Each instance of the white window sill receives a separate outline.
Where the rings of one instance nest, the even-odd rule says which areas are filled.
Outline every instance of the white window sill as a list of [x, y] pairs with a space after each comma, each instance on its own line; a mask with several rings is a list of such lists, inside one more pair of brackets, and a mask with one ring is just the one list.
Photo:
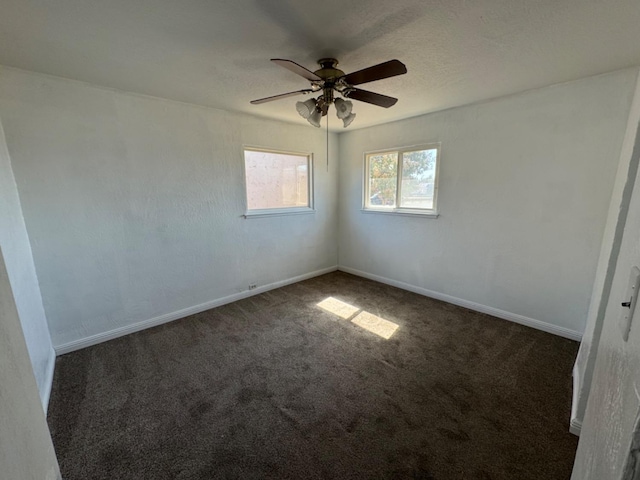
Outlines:
[[281, 216], [297, 215], [314, 214], [316, 210], [306, 207], [301, 208], [272, 209], [270, 209], [247, 211], [242, 217], [245, 219], [262, 218], [266, 217]]
[[402, 208], [396, 209], [384, 209], [364, 208], [361, 209], [362, 213], [373, 214], [384, 214], [391, 215], [408, 216], [412, 216], [430, 218], [438, 218], [439, 214], [433, 210], [403, 209]]

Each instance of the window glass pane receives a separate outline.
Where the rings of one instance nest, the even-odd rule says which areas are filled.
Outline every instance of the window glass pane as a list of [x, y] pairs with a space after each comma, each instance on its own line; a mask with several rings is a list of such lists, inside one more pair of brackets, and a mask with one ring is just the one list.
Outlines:
[[410, 152], [404, 152], [402, 155], [402, 178], [400, 208], [409, 208], [432, 209], [434, 201], [435, 175], [435, 171], [437, 158], [437, 149], [429, 149]]
[[309, 156], [245, 150], [245, 168], [248, 210], [299, 207], [310, 206], [309, 197]]
[[396, 152], [390, 153], [369, 155], [369, 166], [368, 179], [369, 183], [368, 196], [368, 205], [374, 207], [394, 207], [396, 203], [397, 175], [397, 164], [398, 156]]

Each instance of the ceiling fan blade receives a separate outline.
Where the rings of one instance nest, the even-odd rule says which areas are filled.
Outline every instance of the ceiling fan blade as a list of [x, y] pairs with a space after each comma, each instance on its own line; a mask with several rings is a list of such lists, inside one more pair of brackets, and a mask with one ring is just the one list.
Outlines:
[[399, 99], [392, 97], [356, 88], [346, 93], [346, 97], [356, 100], [376, 105], [381, 107], [388, 108], [396, 104]]
[[282, 59], [271, 59], [271, 61], [305, 78], [310, 81], [320, 81], [322, 80], [319, 76], [302, 66], [290, 60]]
[[343, 77], [347, 84], [352, 85], [357, 85], [383, 79], [407, 73], [407, 67], [401, 62], [395, 59], [370, 67], [348, 74], [344, 77]]
[[289, 97], [312, 92], [314, 90], [308, 89], [296, 91], [273, 96], [263, 98], [251, 101], [250, 104], [260, 104]]

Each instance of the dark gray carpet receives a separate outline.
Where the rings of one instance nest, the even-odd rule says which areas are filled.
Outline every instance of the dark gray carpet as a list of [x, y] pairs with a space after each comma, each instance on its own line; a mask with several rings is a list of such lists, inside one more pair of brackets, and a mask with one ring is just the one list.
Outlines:
[[[578, 345], [572, 341], [337, 271], [57, 358], [48, 420], [65, 480], [122, 479], [396, 479], [569, 480], [577, 441], [568, 431], [571, 390], [571, 371]], [[329, 295], [400, 325], [389, 341], [315, 306]]]

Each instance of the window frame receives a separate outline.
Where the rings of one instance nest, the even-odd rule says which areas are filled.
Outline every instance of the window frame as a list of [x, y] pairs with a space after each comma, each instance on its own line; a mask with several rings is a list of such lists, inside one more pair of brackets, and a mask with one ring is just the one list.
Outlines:
[[[275, 216], [308, 214], [315, 213], [314, 202], [314, 156], [312, 152], [303, 152], [268, 148], [250, 145], [243, 145], [242, 150], [242, 170], [244, 189], [244, 201], [245, 213], [241, 216], [246, 219]], [[249, 209], [248, 188], [247, 179], [245, 151], [286, 155], [303, 157], [307, 157], [307, 178], [308, 200], [307, 206], [284, 207], [280, 208]]]
[[[364, 152], [364, 158], [362, 207], [361, 211], [364, 213], [376, 213], [398, 215], [420, 216], [430, 218], [436, 218], [439, 216], [437, 203], [439, 174], [441, 159], [441, 142], [434, 142], [432, 143], [370, 151]], [[401, 198], [402, 190], [402, 174], [403, 154], [409, 152], [414, 152], [420, 150], [436, 150], [436, 159], [434, 179], [434, 184], [433, 205], [431, 209], [421, 208], [402, 207], [398, 206]], [[390, 207], [371, 205], [369, 202], [371, 197], [369, 171], [370, 167], [369, 160], [371, 156], [389, 153], [397, 153], [396, 190], [396, 206]]]

